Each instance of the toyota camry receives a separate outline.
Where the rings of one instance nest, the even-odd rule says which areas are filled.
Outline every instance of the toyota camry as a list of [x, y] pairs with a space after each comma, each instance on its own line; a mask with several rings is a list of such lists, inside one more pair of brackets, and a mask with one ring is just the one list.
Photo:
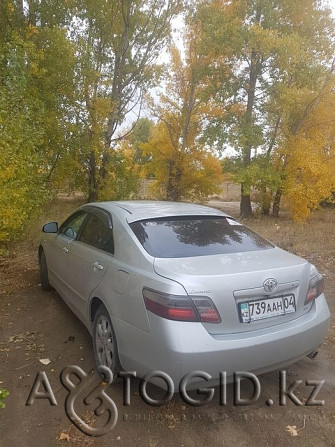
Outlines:
[[314, 357], [327, 333], [329, 312], [324, 294], [324, 281], [322, 275], [306, 260], [280, 249], [228, 215], [216, 209], [193, 204], [151, 201], [94, 202], [82, 206], [63, 223], [51, 222], [44, 225], [38, 253], [42, 287], [55, 289], [91, 333], [96, 364], [106, 366], [114, 372], [121, 368], [136, 372], [139, 377], [156, 370], [163, 371], [171, 377], [176, 386], [187, 373], [194, 371], [206, 371], [215, 383], [221, 371], [225, 371], [229, 379], [235, 371], [248, 371], [257, 374], [284, 367], [306, 356]]

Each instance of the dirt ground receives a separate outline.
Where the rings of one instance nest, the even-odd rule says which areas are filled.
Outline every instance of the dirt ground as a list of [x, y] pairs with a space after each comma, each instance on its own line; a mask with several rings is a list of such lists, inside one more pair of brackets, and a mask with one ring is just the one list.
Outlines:
[[[81, 203], [81, 198], [62, 198], [54, 201], [28, 230], [25, 241], [10, 245], [0, 258], [0, 279], [1, 283], [0, 302], [0, 386], [9, 390], [10, 394], [5, 400], [6, 408], [0, 410], [0, 445], [6, 447], [77, 445], [98, 446], [181, 446], [190, 447], [203, 445], [224, 446], [335, 446], [335, 234], [335, 210], [320, 210], [304, 225], [295, 224], [286, 217], [247, 220], [246, 224], [283, 248], [307, 258], [325, 275], [327, 297], [332, 317], [328, 335], [316, 360], [305, 358], [287, 369], [287, 385], [299, 379], [303, 381], [294, 392], [304, 405], [298, 406], [289, 400], [286, 406], [279, 406], [279, 371], [258, 376], [262, 387], [260, 398], [250, 406], [233, 405], [234, 385], [227, 385], [227, 404], [222, 406], [217, 388], [211, 402], [199, 407], [189, 406], [176, 394], [169, 403], [156, 408], [145, 403], [139, 395], [139, 379], [131, 380], [130, 406], [123, 406], [123, 386], [120, 380], [106, 389], [118, 407], [118, 421], [114, 429], [104, 436], [96, 438], [85, 435], [72, 424], [66, 415], [64, 403], [68, 394], [58, 377], [66, 365], [79, 365], [86, 373], [95, 370], [90, 337], [86, 329], [66, 306], [55, 291], [45, 292], [40, 288], [36, 254], [41, 223], [51, 220], [62, 220]], [[53, 407], [47, 399], [38, 399], [30, 406], [25, 405], [36, 376], [39, 371], [45, 372], [57, 402]], [[324, 400], [324, 405], [306, 406], [306, 401], [313, 388], [305, 384], [306, 380], [325, 380], [316, 400]], [[78, 414], [89, 424], [95, 423], [94, 409], [96, 405], [86, 407], [78, 401]], [[236, 204], [215, 202], [210, 203], [234, 215], [237, 211]], [[241, 395], [247, 397], [252, 394], [251, 384], [246, 381], [241, 384]], [[162, 396], [157, 388], [148, 386], [148, 394], [153, 397]], [[41, 363], [40, 359], [50, 361], [47, 365]]]

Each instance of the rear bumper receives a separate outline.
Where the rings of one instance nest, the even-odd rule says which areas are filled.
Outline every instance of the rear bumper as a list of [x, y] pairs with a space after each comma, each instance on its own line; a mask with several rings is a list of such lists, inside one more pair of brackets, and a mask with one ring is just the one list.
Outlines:
[[[253, 372], [257, 374], [278, 369], [293, 363], [302, 358], [321, 345], [327, 333], [329, 320], [329, 311], [324, 295], [320, 295], [316, 300], [308, 313], [292, 321], [270, 328], [234, 334], [211, 336], [200, 323], [186, 323], [166, 320], [150, 313], [150, 321], [151, 329], [150, 333], [143, 332], [128, 324], [119, 320], [113, 322], [115, 329], [120, 336], [119, 349], [120, 361], [125, 370], [136, 371], [139, 378], [152, 371], [162, 371], [168, 374], [174, 382], [176, 392], [183, 375], [193, 371], [205, 371], [212, 377], [210, 384], [216, 385], [221, 371], [225, 371], [229, 380], [236, 371]], [[123, 346], [122, 340], [126, 340], [122, 335], [126, 335], [127, 343]], [[155, 384], [162, 385], [162, 380]], [[197, 385], [192, 383], [192, 388]]]

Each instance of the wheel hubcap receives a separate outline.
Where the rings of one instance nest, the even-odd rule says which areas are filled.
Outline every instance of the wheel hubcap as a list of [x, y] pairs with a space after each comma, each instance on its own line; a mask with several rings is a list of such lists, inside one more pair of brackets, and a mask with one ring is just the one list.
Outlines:
[[98, 357], [100, 364], [108, 367], [112, 372], [114, 365], [114, 345], [113, 334], [111, 326], [109, 320], [104, 316], [100, 316], [97, 323], [95, 336], [96, 348]]

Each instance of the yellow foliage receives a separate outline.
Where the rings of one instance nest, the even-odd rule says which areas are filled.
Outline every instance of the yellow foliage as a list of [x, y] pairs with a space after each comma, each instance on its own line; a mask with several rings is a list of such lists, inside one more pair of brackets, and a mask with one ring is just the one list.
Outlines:
[[26, 28], [26, 36], [28, 39], [32, 37], [33, 36], [37, 35], [39, 32], [38, 28], [33, 25], [29, 23]]
[[222, 107], [213, 101], [203, 101], [201, 92], [204, 87], [204, 70], [207, 65], [209, 56], [205, 56], [199, 48], [199, 29], [195, 26], [188, 30], [185, 40], [185, 61], [176, 47], [170, 47], [171, 62], [169, 76], [167, 80], [165, 93], [160, 96], [160, 104], [156, 105], [151, 102], [151, 109], [153, 113], [159, 120], [152, 132], [151, 137], [147, 143], [141, 145], [141, 149], [150, 162], [142, 169], [147, 176], [154, 176], [156, 180], [154, 187], [157, 196], [169, 200], [178, 200], [188, 198], [194, 199], [204, 197], [218, 191], [223, 180], [222, 169], [219, 159], [211, 153], [198, 141], [203, 129], [203, 120], [225, 115], [225, 111]]
[[335, 81], [334, 75], [330, 82], [327, 82], [308, 113], [302, 122], [298, 132], [287, 139], [285, 147], [281, 149], [284, 162], [285, 178], [283, 190], [286, 199], [294, 219], [298, 221], [306, 219], [312, 210], [318, 207], [321, 200], [329, 197], [335, 189], [335, 119], [334, 115], [335, 105], [335, 94], [334, 89]]
[[189, 198], [194, 199], [205, 197], [218, 191], [223, 180], [221, 164], [217, 158], [206, 150], [200, 145], [195, 144], [184, 151], [173, 139], [174, 131], [170, 133], [165, 123], [161, 122], [155, 126], [152, 136], [148, 142], [140, 145], [144, 155], [150, 156], [151, 161], [144, 168], [145, 175], [154, 174], [156, 181], [153, 187], [155, 194], [162, 199], [177, 200]]
[[99, 196], [99, 200], [119, 200], [127, 198], [137, 194], [140, 167], [136, 163], [134, 157], [134, 152], [128, 140], [127, 139], [120, 142], [111, 155], [109, 163], [105, 166], [107, 173], [101, 186], [101, 191]]
[[323, 151], [322, 147], [317, 141], [305, 138], [301, 138], [297, 137], [292, 139], [290, 143], [291, 147], [290, 158], [286, 170], [286, 176], [285, 193], [290, 209], [295, 220], [303, 220], [310, 214], [310, 210], [318, 207], [321, 199], [328, 197], [335, 188], [335, 172], [334, 155], [331, 157]]

